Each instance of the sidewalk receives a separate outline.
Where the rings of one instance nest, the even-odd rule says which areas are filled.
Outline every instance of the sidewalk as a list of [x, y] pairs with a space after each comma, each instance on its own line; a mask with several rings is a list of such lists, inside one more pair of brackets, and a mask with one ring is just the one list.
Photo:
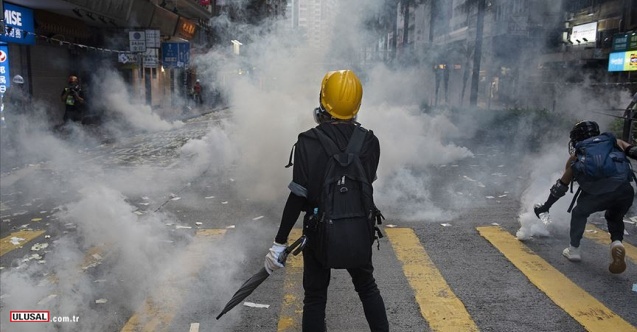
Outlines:
[[[20, 152], [3, 145], [0, 152], [0, 177], [2, 185], [14, 182], [13, 180], [9, 180], [14, 175], [19, 177], [23, 174], [29, 173], [35, 169], [46, 168], [47, 160], [33, 155], [29, 156], [23, 156]], [[229, 106], [220, 106], [217, 108], [203, 108], [193, 109], [183, 112], [178, 109], [172, 108], [158, 108], [153, 111], [160, 115], [165, 121], [181, 121], [185, 122], [211, 114], [216, 113], [220, 116], [226, 116]], [[114, 140], [108, 140], [108, 133], [101, 133], [99, 125], [97, 126], [87, 126], [83, 127], [87, 134], [95, 136], [103, 136], [102, 143], [110, 146], [118, 141], [123, 144], [126, 137], [119, 137]], [[85, 146], [79, 147], [85, 154], [96, 148], [100, 148], [100, 146]], [[139, 134], [135, 132], [128, 132], [131, 137]]]

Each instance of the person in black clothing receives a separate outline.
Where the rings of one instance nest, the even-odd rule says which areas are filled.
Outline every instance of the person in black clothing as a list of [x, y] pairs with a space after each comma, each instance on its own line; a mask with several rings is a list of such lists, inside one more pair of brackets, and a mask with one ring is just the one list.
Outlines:
[[67, 123], [69, 120], [75, 122], [81, 122], [83, 117], [83, 113], [82, 106], [85, 102], [84, 96], [80, 85], [78, 77], [71, 75], [68, 80], [68, 86], [64, 88], [61, 94], [61, 101], [65, 103], [65, 112], [63, 118], [64, 123]]
[[[624, 272], [626, 268], [625, 259], [625, 249], [622, 243], [624, 234], [624, 225], [623, 218], [632, 206], [634, 197], [634, 190], [631, 184], [632, 176], [622, 173], [615, 177], [607, 177], [591, 182], [578, 179], [573, 169], [575, 164], [578, 159], [575, 150], [576, 144], [590, 138], [602, 143], [602, 138], [598, 124], [593, 121], [581, 121], [574, 126], [570, 133], [571, 140], [569, 144], [570, 155], [566, 163], [563, 174], [550, 189], [550, 193], [545, 203], [536, 205], [533, 210], [539, 219], [541, 213], [548, 213], [551, 206], [567, 193], [569, 184], [573, 182], [578, 182], [581, 192], [575, 195], [576, 203], [572, 211], [570, 225], [570, 245], [561, 252], [569, 261], [576, 262], [581, 261], [580, 243], [584, 233], [588, 217], [595, 212], [604, 211], [611, 242], [610, 249], [612, 261], [608, 270], [615, 275]], [[637, 157], [637, 148], [620, 139], [610, 135], [611, 143], [625, 155], [634, 159]], [[606, 158], [615, 160], [615, 156], [610, 155]], [[629, 169], [626, 173], [632, 173]]]
[[[326, 165], [329, 157], [311, 129], [300, 134], [295, 145], [292, 182], [288, 186], [291, 192], [285, 205], [279, 229], [273, 245], [266, 256], [264, 264], [269, 273], [284, 266], [277, 261], [287, 246], [288, 236], [301, 212], [305, 210], [304, 223], [304, 232], [308, 237], [308, 243], [303, 252], [304, 265], [303, 286], [305, 291], [302, 324], [302, 332], [326, 331], [325, 312], [331, 269], [323, 267], [317, 258], [313, 248], [311, 231], [306, 226], [320, 195]], [[319, 124], [316, 128], [332, 139], [341, 150], [345, 149], [352, 134], [358, 124], [355, 120], [362, 98], [362, 86], [357, 76], [349, 70], [327, 72], [323, 79], [320, 94], [320, 106], [314, 110], [314, 119]], [[373, 276], [373, 268], [371, 254], [368, 263], [362, 267], [348, 270], [355, 288], [363, 305], [364, 313], [371, 331], [389, 331], [388, 322], [384, 302]], [[366, 129], [366, 134], [360, 154], [360, 159], [371, 184], [374, 180], [379, 162], [380, 150], [379, 141], [372, 131]]]
[[20, 75], [15, 75], [12, 80], [12, 84], [11, 85], [4, 95], [3, 99], [4, 107], [4, 111], [6, 119], [6, 123], [8, 127], [13, 128], [18, 124], [19, 117], [27, 114], [30, 110], [30, 97], [25, 84], [24, 78]]

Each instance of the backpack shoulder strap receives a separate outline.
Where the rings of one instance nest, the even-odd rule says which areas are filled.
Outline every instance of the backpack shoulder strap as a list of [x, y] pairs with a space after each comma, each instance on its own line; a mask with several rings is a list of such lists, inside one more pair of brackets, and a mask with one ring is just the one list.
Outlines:
[[337, 146], [332, 139], [323, 132], [320, 130], [316, 128], [312, 128], [312, 130], [319, 141], [324, 148], [327, 153], [331, 156], [342, 152], [340, 150]]
[[346, 149], [346, 153], [351, 153], [358, 154], [360, 151], [362, 147], [367, 131], [359, 125], [357, 125], [354, 130], [354, 131], [351, 136]]
[[[568, 209], [567, 210], [568, 213], [571, 213], [572, 210], [576, 201], [582, 190], [581, 187], [579, 187], [574, 196], [570, 204]], [[572, 181], [571, 183], [571, 193], [572, 191]]]

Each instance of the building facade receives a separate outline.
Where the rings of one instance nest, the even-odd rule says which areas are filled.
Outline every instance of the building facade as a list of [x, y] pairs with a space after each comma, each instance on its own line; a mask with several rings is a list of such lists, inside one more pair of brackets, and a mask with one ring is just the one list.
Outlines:
[[[4, 14], [4, 35], [0, 36], [0, 50], [6, 50], [8, 61], [4, 64], [10, 76], [18, 74], [24, 77], [30, 95], [37, 101], [50, 105], [46, 114], [51, 123], [61, 122], [64, 106], [59, 97], [71, 74], [79, 77], [88, 95], [99, 92], [92, 89], [99, 77], [95, 74], [99, 68], [115, 68], [132, 88], [131, 97], [137, 101], [155, 107], [168, 103], [184, 94], [190, 78], [188, 64], [183, 62], [179, 64], [165, 63], [163, 49], [164, 43], [182, 43], [193, 54], [209, 46], [211, 29], [208, 23], [215, 13], [215, 2], [202, 0], [116, 0], [102, 1], [80, 0], [50, 0], [37, 2], [23, 0], [1, 1]], [[94, 105], [89, 111], [99, 113], [108, 111]], [[21, 17], [19, 23], [14, 17]]]
[[[408, 0], [387, 0], [378, 22], [386, 22], [378, 36], [376, 57], [393, 64], [419, 66], [425, 75], [430, 76], [436, 87], [433, 92], [427, 91], [429, 105], [446, 103], [452, 106], [470, 105], [472, 89], [477, 89], [477, 107], [535, 107], [551, 109], [562, 88], [575, 85], [593, 86], [597, 89], [634, 89], [637, 81], [637, 2], [629, 0], [583, 0], [565, 1], [529, 0], [434, 0], [430, 1]], [[549, 96], [540, 101], [535, 98], [538, 94]]]

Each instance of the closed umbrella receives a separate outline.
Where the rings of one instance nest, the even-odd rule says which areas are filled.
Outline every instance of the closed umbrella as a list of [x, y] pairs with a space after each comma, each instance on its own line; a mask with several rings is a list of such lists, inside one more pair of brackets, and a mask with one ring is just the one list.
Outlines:
[[[244, 283], [226, 305], [220, 314], [216, 318], [217, 320], [223, 315], [240, 303], [256, 289], [264, 280], [268, 278], [269, 274], [264, 266], [263, 268]], [[284, 264], [289, 254], [298, 255], [300, 251], [304, 248], [306, 241], [305, 235], [303, 235], [293, 243], [285, 249], [278, 259], [279, 263]]]

